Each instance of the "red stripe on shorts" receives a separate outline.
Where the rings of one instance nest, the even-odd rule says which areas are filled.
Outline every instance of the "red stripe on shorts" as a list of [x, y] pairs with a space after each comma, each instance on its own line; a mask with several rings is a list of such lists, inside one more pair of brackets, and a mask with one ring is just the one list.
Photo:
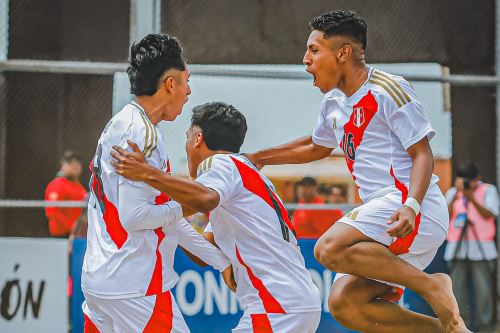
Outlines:
[[251, 314], [252, 325], [253, 329], [253, 333], [272, 333], [273, 331], [268, 317], [267, 314]]
[[280, 304], [271, 294], [264, 285], [262, 281], [257, 277], [255, 275], [249, 266], [242, 259], [237, 246], [235, 246], [237, 258], [241, 265], [243, 265], [246, 269], [249, 277], [251, 281], [252, 285], [258, 292], [258, 294], [261, 299], [263, 303], [264, 308], [267, 313], [279, 313], [284, 314], [286, 313]]
[[96, 326], [93, 323], [88, 316], [84, 314], [84, 328], [83, 332], [86, 333], [100, 333]]
[[159, 333], [157, 332], [167, 333], [171, 332], [173, 325], [173, 311], [171, 295], [170, 291], [156, 295], [156, 299], [154, 308], [151, 316], [142, 333]]
[[390, 291], [378, 297], [380, 299], [396, 303], [400, 300], [404, 292], [404, 289], [397, 287], [393, 287]]
[[[403, 238], [399, 238], [389, 245], [389, 250], [396, 255], [399, 255], [408, 253], [411, 246], [415, 238], [418, 233], [419, 228], [421, 219], [421, 214], [419, 213], [416, 217], [415, 222], [415, 226], [413, 232]], [[404, 204], [408, 196], [408, 188], [395, 177], [394, 172], [391, 165], [390, 174], [394, 179], [396, 188], [401, 191], [402, 195], [402, 203]]]
[[162, 292], [162, 276], [163, 272], [162, 267], [162, 256], [159, 248], [162, 241], [165, 237], [165, 233], [163, 232], [162, 227], [157, 228], [153, 231], [156, 233], [158, 240], [157, 239], [156, 256], [156, 261], [154, 269], [147, 292], [146, 291], [146, 296], [158, 294]]

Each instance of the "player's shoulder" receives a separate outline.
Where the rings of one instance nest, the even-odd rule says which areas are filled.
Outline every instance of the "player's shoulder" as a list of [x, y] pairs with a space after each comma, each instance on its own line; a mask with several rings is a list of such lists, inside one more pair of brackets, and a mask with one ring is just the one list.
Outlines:
[[110, 133], [111, 135], [128, 136], [123, 139], [128, 139], [136, 143], [147, 157], [151, 156], [153, 151], [157, 148], [160, 134], [157, 128], [151, 122], [142, 108], [136, 102], [131, 102], [122, 108], [122, 110], [111, 119], [109, 129], [115, 133]]
[[197, 171], [197, 178], [209, 170], [213, 169], [217, 169], [221, 170], [230, 171], [233, 169], [234, 165], [232, 158], [235, 156], [231, 154], [215, 154], [208, 157], [199, 164]]
[[407, 80], [400, 76], [391, 74], [374, 68], [370, 68], [369, 76], [366, 84], [378, 99], [394, 104], [398, 109], [409, 103], [416, 100], [417, 98], [413, 88]]

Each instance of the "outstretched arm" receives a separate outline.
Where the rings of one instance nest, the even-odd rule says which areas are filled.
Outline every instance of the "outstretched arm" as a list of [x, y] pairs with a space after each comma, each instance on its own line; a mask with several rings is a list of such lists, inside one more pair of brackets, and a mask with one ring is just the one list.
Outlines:
[[[142, 181], [162, 192], [166, 193], [174, 200], [180, 203], [183, 207], [202, 212], [208, 212], [214, 209], [219, 204], [219, 194], [215, 191], [199, 183], [189, 179], [168, 174], [148, 164], [138, 146], [132, 142], [128, 143], [132, 147], [133, 151], [129, 152], [117, 145], [112, 148], [117, 152], [111, 152], [112, 157], [117, 161], [110, 161], [117, 173], [131, 180]], [[185, 213], [188, 210], [184, 209]]]
[[254, 153], [245, 155], [251, 162], [259, 168], [261, 168], [266, 165], [287, 164], [300, 164], [322, 159], [330, 155], [333, 149], [334, 148], [326, 147], [314, 143], [311, 136], [307, 136], [289, 142], [282, 145], [277, 146], [258, 151]]

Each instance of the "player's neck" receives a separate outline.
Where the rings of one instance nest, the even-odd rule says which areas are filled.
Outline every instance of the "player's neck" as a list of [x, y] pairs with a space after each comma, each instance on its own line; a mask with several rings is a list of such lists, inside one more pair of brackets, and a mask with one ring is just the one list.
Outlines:
[[348, 97], [352, 96], [355, 92], [359, 90], [362, 85], [364, 84], [368, 77], [369, 70], [364, 61], [357, 65], [353, 65], [346, 74], [343, 79], [339, 84], [339, 89]]
[[136, 96], [135, 99], [138, 104], [142, 107], [146, 115], [151, 122], [152, 124], [156, 126], [160, 121], [161, 120], [162, 108], [161, 104], [157, 103], [155, 100], [154, 94], [153, 96]]

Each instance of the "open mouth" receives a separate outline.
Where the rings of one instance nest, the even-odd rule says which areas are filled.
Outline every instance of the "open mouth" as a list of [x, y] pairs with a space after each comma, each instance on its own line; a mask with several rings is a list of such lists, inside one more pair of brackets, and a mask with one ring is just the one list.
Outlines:
[[313, 76], [313, 85], [316, 86], [316, 75], [313, 73], [308, 69], [305, 70]]

